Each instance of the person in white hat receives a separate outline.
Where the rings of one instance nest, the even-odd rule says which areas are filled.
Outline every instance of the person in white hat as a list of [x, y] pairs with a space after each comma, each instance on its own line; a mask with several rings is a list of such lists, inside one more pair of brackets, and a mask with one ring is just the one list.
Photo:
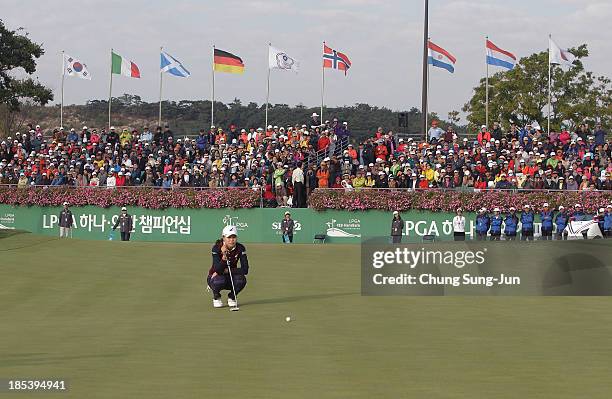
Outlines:
[[63, 208], [59, 215], [59, 220], [60, 238], [68, 238], [71, 234], [71, 229], [74, 223], [73, 216], [72, 212], [70, 211], [68, 202], [63, 202]]
[[528, 241], [533, 241], [534, 237], [534, 226], [535, 216], [532, 210], [530, 205], [526, 204], [523, 208], [520, 218], [521, 224], [521, 241], [530, 240]]
[[502, 228], [503, 220], [503, 216], [501, 215], [500, 208], [496, 207], [493, 210], [493, 214], [490, 219], [490, 231], [491, 241], [499, 241], [501, 237]]
[[504, 233], [507, 240], [516, 240], [518, 225], [519, 220], [516, 214], [516, 207], [510, 207], [509, 212], [506, 216], [504, 220], [504, 226], [505, 224]]
[[603, 233], [605, 238], [612, 238], [612, 204], [608, 204], [606, 208], [606, 210], [603, 217]]
[[487, 213], [486, 208], [481, 208], [478, 213], [476, 220], [476, 232], [477, 234], [476, 239], [479, 241], [486, 240], [487, 235], [490, 225], [490, 219]]
[[281, 228], [283, 243], [293, 243], [293, 235], [295, 224], [294, 220], [291, 219], [291, 214], [288, 210], [284, 213], [284, 217], [281, 223]]
[[555, 217], [556, 233], [556, 240], [567, 239], [567, 232], [565, 232], [565, 228], [566, 228], [569, 221], [569, 216], [564, 206], [560, 205], [558, 211]]
[[604, 231], [604, 224], [605, 208], [601, 207], [598, 211], [594, 216], [593, 221], [597, 222], [598, 225], [601, 232], [603, 236], [605, 236]]
[[457, 208], [456, 215], [453, 219], [453, 231], [454, 241], [465, 241], [465, 231], [466, 219], [462, 212], [462, 208]]
[[546, 201], [543, 205], [543, 208], [539, 214], [541, 222], [541, 232], [542, 240], [552, 240], [553, 223], [554, 217], [554, 212], [549, 209], [549, 205]]
[[393, 217], [391, 225], [391, 242], [394, 244], [400, 244], [402, 239], [402, 235], [404, 226], [404, 222], [398, 210], [393, 212]]
[[584, 212], [581, 205], [577, 203], [574, 207], [574, 210], [571, 216], [571, 220], [574, 221], [586, 221], [588, 218], [586, 214]]
[[133, 227], [133, 220], [132, 216], [127, 213], [127, 207], [121, 207], [121, 213], [117, 219], [113, 227], [113, 232], [118, 227], [120, 227], [121, 241], [129, 241], [130, 239], [131, 231]]
[[[208, 272], [207, 283], [213, 294], [213, 308], [220, 308], [224, 306], [221, 294], [222, 289], [230, 291], [228, 295], [228, 306], [233, 307], [237, 307], [236, 295], [243, 290], [247, 283], [246, 276], [249, 270], [247, 254], [245, 246], [237, 242], [237, 227], [230, 225], [223, 227], [221, 239], [217, 240], [212, 249], [212, 265]], [[237, 266], [240, 261], [240, 267]]]

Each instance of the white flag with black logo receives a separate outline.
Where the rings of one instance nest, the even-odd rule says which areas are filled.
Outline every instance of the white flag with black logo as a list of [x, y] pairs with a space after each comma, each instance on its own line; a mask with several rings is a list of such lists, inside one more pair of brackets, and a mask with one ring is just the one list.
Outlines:
[[270, 46], [269, 49], [269, 69], [275, 69], [290, 70], [296, 72], [299, 70], [299, 61], [294, 58], [289, 56], [283, 51]]
[[77, 76], [83, 79], [91, 80], [91, 75], [90, 75], [86, 65], [79, 60], [69, 55], [64, 53], [64, 75], [73, 76]]

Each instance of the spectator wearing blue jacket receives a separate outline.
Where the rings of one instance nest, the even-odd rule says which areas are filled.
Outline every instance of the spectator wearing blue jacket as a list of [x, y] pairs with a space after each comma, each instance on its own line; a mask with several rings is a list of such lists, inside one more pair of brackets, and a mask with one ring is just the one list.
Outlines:
[[556, 227], [556, 240], [563, 240], [567, 239], [567, 234], [565, 233], [565, 229], [567, 225], [569, 220], [569, 216], [564, 207], [559, 205], [558, 212], [554, 219]]
[[494, 210], [493, 215], [490, 219], [490, 235], [492, 241], [499, 241], [501, 236], [502, 229], [502, 225], [504, 220], [500, 212], [500, 209], [496, 207]]
[[541, 220], [541, 230], [542, 240], [552, 240], [553, 223], [554, 219], [554, 215], [553, 211], [549, 209], [549, 203], [543, 203], [543, 208], [539, 215]]
[[486, 208], [481, 208], [477, 216], [476, 221], [476, 226], [477, 240], [479, 241], [486, 240], [488, 231], [490, 226], [490, 219], [486, 212]]
[[519, 220], [516, 214], [516, 208], [511, 207], [505, 217], [504, 222], [505, 227], [504, 229], [504, 233], [506, 237], [506, 240], [516, 240], [518, 224]]
[[604, 232], [603, 230], [604, 237], [608, 238], [612, 238], [612, 203], [611, 205], [607, 205], [606, 211], [604, 215]]
[[533, 241], [534, 237], [534, 222], [535, 216], [532, 210], [531, 211], [531, 206], [527, 204], [528, 205], [524, 205], [523, 211], [520, 218], [521, 224], [521, 241], [528, 240]]
[[574, 211], [570, 219], [573, 221], [586, 221], [587, 219], [587, 215], [583, 212], [582, 207], [580, 204], [575, 204], [574, 209]]
[[201, 152], [205, 151], [209, 143], [208, 142], [208, 138], [204, 130], [205, 129], [201, 129], [199, 135], [196, 139], [196, 146]]

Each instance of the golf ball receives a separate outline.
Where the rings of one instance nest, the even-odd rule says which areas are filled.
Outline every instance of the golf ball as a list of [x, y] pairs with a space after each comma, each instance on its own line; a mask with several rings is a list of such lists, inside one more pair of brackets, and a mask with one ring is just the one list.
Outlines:
[[289, 316], [288, 316], [285, 318], [286, 322], [290, 322], [291, 321], [291, 317]]

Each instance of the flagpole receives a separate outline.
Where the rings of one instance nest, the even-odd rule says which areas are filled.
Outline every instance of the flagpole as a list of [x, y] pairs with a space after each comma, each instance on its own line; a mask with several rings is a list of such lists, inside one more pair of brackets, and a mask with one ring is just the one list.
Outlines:
[[212, 93], [211, 98], [212, 96], [211, 105], [211, 129], [213, 125], [214, 127], [214, 109], [215, 89], [215, 77], [214, 62], [214, 58], [215, 46], [213, 43], [212, 50]]
[[[325, 82], [325, 78], [324, 80], [325, 75], [325, 71], [324, 62], [322, 62], [322, 77], [321, 96], [321, 101], [320, 120], [322, 125], [323, 117], [324, 100]], [[323, 44], [325, 49], [326, 44], [324, 40]]]
[[[429, 63], [427, 63], [427, 98], [429, 98], [430, 90], [430, 84]], [[425, 115], [425, 131], [427, 131], [427, 127], [429, 126], [428, 113], [428, 103], [426, 104]], [[427, 142], [427, 133], [425, 133], [426, 140]], [[428, 37], [428, 42], [430, 41], [430, 37]]]
[[[265, 109], [265, 129], [267, 129], [268, 123], [268, 106], [269, 102], [270, 86], [270, 78], [271, 70], [270, 65], [268, 65], [267, 86], [266, 106]], [[269, 57], [271, 49], [271, 43], [269, 43], [268, 55], [268, 59]]]
[[[162, 87], [163, 73], [160, 67], [160, 76], [159, 95], [159, 109], [158, 122], [158, 126], [161, 127], [162, 113]], [[161, 56], [161, 51], [162, 53], [164, 47], [160, 46], [160, 58]]]
[[428, 95], [427, 91], [428, 73], [428, 8], [429, 4], [428, 0], [424, 0], [424, 19], [423, 52], [423, 61], [422, 69], [423, 73], [422, 82], [422, 113], [421, 124], [422, 132], [425, 137], [425, 141], [427, 141], [427, 107]]
[[110, 76], [109, 95], [108, 119], [108, 127], [110, 131], [111, 123], [111, 113], [112, 93], [112, 83], [113, 79], [112, 66], [112, 58], [113, 50], [111, 47], [111, 57]]
[[[486, 72], [486, 92], [485, 119], [485, 123], [487, 127], [488, 130], [489, 128], [489, 64], [487, 58], [487, 51], [486, 42], [485, 45], [485, 50]], [[486, 36], [486, 41], [488, 41], [488, 36]]]
[[60, 117], [60, 128], [63, 128], [63, 117], [64, 97], [64, 88], [65, 68], [65, 64], [64, 57], [65, 59], [64, 50], [61, 51], [62, 66], [62, 70], [61, 91], [61, 96]]
[[548, 71], [548, 110], [547, 127], [547, 131], [549, 135], [550, 133], [550, 128], [551, 106], [551, 69], [552, 65], [550, 61], [550, 44], [551, 34], [549, 34], [549, 50]]

